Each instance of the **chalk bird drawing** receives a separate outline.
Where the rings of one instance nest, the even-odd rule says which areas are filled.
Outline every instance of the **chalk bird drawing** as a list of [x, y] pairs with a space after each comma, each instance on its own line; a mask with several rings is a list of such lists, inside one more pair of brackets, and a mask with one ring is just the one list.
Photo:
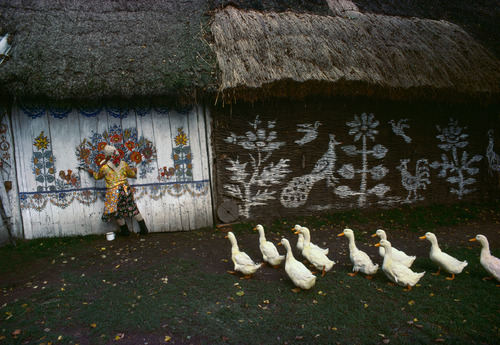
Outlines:
[[317, 137], [318, 133], [318, 129], [321, 124], [318, 120], [313, 124], [298, 124], [297, 127], [299, 127], [296, 132], [305, 133], [305, 135], [300, 139], [294, 142], [301, 146], [312, 141]]
[[343, 143], [335, 140], [335, 135], [329, 134], [330, 139], [328, 149], [316, 163], [311, 173], [298, 177], [293, 178], [289, 184], [284, 188], [281, 194], [280, 200], [283, 206], [289, 208], [294, 208], [303, 205], [307, 200], [308, 195], [314, 184], [322, 179], [326, 179], [327, 185], [328, 187], [332, 187], [337, 180], [333, 175], [335, 167], [336, 159], [335, 146]]
[[404, 133], [404, 128], [408, 128], [410, 127], [406, 122], [410, 120], [408, 119], [400, 119], [397, 123], [393, 120], [388, 121], [390, 122], [388, 123], [392, 125], [392, 129], [393, 133], [397, 135], [402, 137], [405, 141], [407, 143], [411, 143], [412, 139]]
[[494, 137], [493, 133], [494, 133], [492, 129], [491, 128], [488, 132], [489, 143], [486, 152], [487, 159], [488, 161], [489, 173], [491, 176], [493, 171], [500, 171], [500, 159], [499, 155], [495, 152], [493, 151], [494, 147]]
[[428, 163], [427, 159], [420, 159], [416, 162], [415, 169], [415, 173], [413, 176], [408, 170], [407, 165], [411, 159], [400, 159], [400, 165], [396, 167], [401, 173], [401, 181], [403, 186], [408, 192], [407, 201], [410, 201], [411, 196], [413, 192], [413, 201], [419, 200], [418, 189], [426, 189], [426, 184], [430, 184], [429, 175], [429, 170]]

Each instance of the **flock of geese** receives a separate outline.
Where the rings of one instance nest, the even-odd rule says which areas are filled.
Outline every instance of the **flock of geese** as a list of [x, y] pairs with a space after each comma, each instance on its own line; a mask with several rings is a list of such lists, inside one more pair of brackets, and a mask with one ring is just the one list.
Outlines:
[[[296, 224], [293, 229], [298, 236], [296, 247], [315, 270], [311, 271], [300, 261], [295, 259], [290, 242], [284, 237], [278, 245], [283, 245], [286, 250], [286, 255], [280, 254], [276, 246], [266, 239], [264, 228], [260, 223], [253, 229], [259, 231], [259, 246], [263, 259], [263, 263], [257, 263], [252, 260], [249, 255], [240, 250], [234, 233], [228, 232], [227, 237], [231, 243], [231, 257], [235, 269], [229, 273], [239, 272], [249, 279], [260, 267], [266, 263], [276, 268], [284, 261], [285, 271], [295, 286], [294, 292], [312, 288], [316, 282], [316, 275], [320, 270], [322, 275], [331, 270], [335, 262], [328, 258], [329, 249], [320, 247], [311, 242], [310, 229]], [[379, 247], [379, 254], [383, 259], [382, 270], [389, 280], [388, 284], [393, 285], [397, 284], [406, 287], [404, 291], [409, 291], [421, 279], [425, 272], [415, 272], [410, 268], [416, 257], [408, 255], [402, 251], [392, 247], [384, 230], [380, 229], [371, 237], [379, 237], [380, 241], [375, 246]], [[436, 237], [433, 233], [428, 232], [419, 239], [427, 239], [431, 242], [430, 258], [438, 267], [438, 271], [431, 274], [438, 275], [442, 269], [452, 275], [446, 279], [452, 280], [468, 265], [467, 261], [461, 261], [441, 250]], [[379, 265], [373, 263], [368, 254], [357, 248], [355, 240], [354, 231], [350, 229], [345, 229], [337, 236], [345, 236], [349, 242], [349, 254], [353, 267], [353, 272], [348, 275], [355, 276], [359, 272], [365, 274], [367, 279], [371, 279], [378, 271]], [[500, 282], [500, 259], [491, 255], [487, 238], [480, 234], [469, 241], [478, 241], [481, 245], [480, 263], [491, 277], [484, 278], [489, 279], [493, 277]]]

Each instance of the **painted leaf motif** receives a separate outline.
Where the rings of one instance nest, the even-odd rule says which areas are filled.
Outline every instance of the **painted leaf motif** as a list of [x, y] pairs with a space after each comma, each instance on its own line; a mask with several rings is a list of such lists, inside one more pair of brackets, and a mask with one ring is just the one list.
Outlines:
[[35, 180], [41, 183], [42, 183], [46, 180], [45, 179], [44, 175], [38, 175]]
[[33, 154], [34, 158], [41, 159], [43, 156], [41, 152], [33, 152]]
[[54, 182], [55, 178], [53, 175], [46, 175], [46, 179], [48, 183], [50, 183]]
[[191, 149], [190, 151], [190, 146], [185, 146], [183, 147], [182, 148], [182, 153], [186, 153], [184, 154], [190, 153]]
[[43, 153], [43, 157], [46, 158], [50, 158], [52, 155], [52, 151], [50, 150], [45, 151]]

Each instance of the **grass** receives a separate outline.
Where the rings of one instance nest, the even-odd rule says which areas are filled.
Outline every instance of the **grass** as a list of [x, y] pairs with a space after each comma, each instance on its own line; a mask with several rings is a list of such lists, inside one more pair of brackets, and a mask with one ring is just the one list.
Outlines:
[[[417, 258], [413, 270], [427, 272], [418, 286], [406, 293], [401, 286], [388, 286], [386, 277], [380, 272], [371, 281], [360, 277], [350, 277], [342, 266], [337, 265], [325, 277], [318, 276], [316, 285], [310, 290], [292, 293], [293, 285], [282, 271], [278, 279], [267, 280], [257, 279], [244, 280], [234, 275], [215, 273], [202, 269], [203, 261], [199, 257], [181, 258], [171, 257], [146, 265], [135, 264], [133, 259], [123, 260], [126, 253], [122, 252], [120, 264], [101, 267], [97, 264], [96, 256], [113, 254], [96, 247], [97, 238], [93, 236], [81, 238], [47, 239], [22, 242], [16, 247], [8, 246], [0, 248], [0, 276], [38, 260], [59, 260], [62, 252], [70, 263], [58, 280], [31, 290], [35, 292], [4, 302], [0, 309], [0, 344], [118, 344], [125, 342], [129, 334], [152, 335], [158, 340], [149, 344], [168, 343], [168, 339], [198, 344], [381, 344], [426, 344], [440, 342], [451, 344], [494, 344], [500, 337], [499, 288], [491, 281], [481, 281], [485, 273], [478, 261], [478, 248], [447, 248], [447, 252], [469, 261], [468, 269], [451, 282], [445, 279], [445, 275], [430, 275], [437, 270], [427, 258]], [[388, 221], [408, 229], [428, 228], [430, 221], [420, 218], [439, 218], [442, 223], [455, 225], [496, 212], [498, 205], [470, 206], [457, 207], [436, 207], [380, 211], [366, 214], [355, 211], [318, 218], [313, 217], [317, 225], [327, 227], [360, 217], [362, 221]], [[275, 222], [275, 232], [290, 232], [290, 223]], [[4, 295], [17, 288], [0, 283]], [[82, 254], [84, 258], [80, 262], [71, 262], [71, 256]], [[90, 247], [99, 253], [86, 254]]]

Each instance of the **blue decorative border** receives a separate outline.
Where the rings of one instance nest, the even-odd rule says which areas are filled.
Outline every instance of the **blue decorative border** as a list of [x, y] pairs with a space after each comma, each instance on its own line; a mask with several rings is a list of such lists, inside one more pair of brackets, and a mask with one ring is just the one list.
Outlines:
[[[75, 108], [79, 115], [86, 117], [94, 117], [103, 111], [109, 116], [121, 119], [125, 118], [134, 112], [137, 116], [142, 117], [150, 114], [153, 110], [161, 115], [168, 115], [172, 109], [172, 107], [170, 106], [159, 107], [145, 106], [130, 107], [126, 106], [107, 106], [87, 107], [83, 106], [67, 107], [62, 107], [48, 106], [41, 104], [20, 104], [19, 107], [25, 115], [33, 119], [45, 116], [48, 112], [53, 117], [57, 119], [66, 118]], [[178, 113], [185, 115], [191, 112], [195, 105], [190, 104], [185, 106], [179, 106], [173, 108]]]

